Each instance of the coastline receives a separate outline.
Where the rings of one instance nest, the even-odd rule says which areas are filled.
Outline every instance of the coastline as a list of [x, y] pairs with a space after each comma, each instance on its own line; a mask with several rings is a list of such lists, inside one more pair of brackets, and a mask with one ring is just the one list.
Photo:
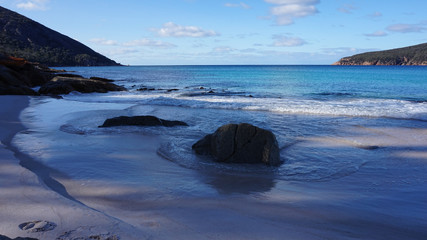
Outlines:
[[[97, 121], [86, 123], [95, 116], [137, 111], [132, 104], [90, 103], [53, 99], [33, 98], [28, 118], [22, 117], [22, 122], [26, 125], [32, 121], [38, 122], [49, 118], [49, 129], [42, 129], [45, 135], [68, 144], [47, 147], [38, 146], [40, 151], [59, 152], [58, 160], [73, 165], [72, 169], [79, 170], [80, 164], [92, 165], [96, 173], [104, 172], [108, 178], [100, 178], [90, 173], [84, 178], [54, 176], [78, 202], [69, 199], [47, 187], [42, 180], [43, 176], [38, 176], [22, 167], [10, 151], [7, 159], [1, 161], [0, 182], [1, 192], [0, 201], [7, 207], [1, 210], [0, 234], [10, 237], [25, 236], [43, 239], [56, 239], [66, 233], [79, 234], [74, 236], [112, 235], [125, 239], [280, 239], [284, 236], [290, 239], [424, 239], [427, 234], [423, 227], [427, 211], [421, 199], [426, 193], [423, 171], [427, 153], [425, 124], [400, 123], [398, 128], [381, 121], [372, 126], [363, 122], [340, 130], [338, 135], [304, 137], [289, 148], [313, 149], [338, 151], [345, 158], [349, 150], [358, 152], [358, 158], [369, 157], [374, 160], [346, 175], [324, 181], [303, 181], [278, 179], [274, 176], [265, 176], [202, 171], [186, 168], [159, 156], [158, 151], [161, 139], [165, 137], [161, 130], [152, 132], [135, 130], [81, 134], [78, 123], [93, 125], [97, 132]], [[19, 127], [16, 131], [24, 130], [18, 119], [19, 111], [27, 104], [15, 104], [23, 98], [5, 96], [2, 113], [10, 112], [10, 118], [0, 123], [6, 129], [11, 122]], [[171, 116], [177, 113], [183, 118], [194, 118], [193, 110], [177, 107], [155, 106], [140, 106], [139, 111]], [[19, 224], [35, 220], [43, 220], [56, 223], [57, 227], [51, 231], [31, 233], [19, 229]], [[135, 166], [139, 181], [133, 185], [121, 185], [111, 179], [115, 173]], [[57, 131], [64, 124], [77, 127], [77, 132]], [[377, 159], [378, 153], [384, 151], [389, 152], [384, 159]], [[30, 114], [33, 110], [42, 117], [32, 119]], [[67, 121], [67, 117], [73, 116], [78, 121]], [[29, 131], [38, 132], [37, 127], [29, 127]], [[324, 152], [319, 152], [318, 157], [325, 158]], [[69, 147], [68, 142], [73, 142], [74, 148]], [[126, 171], [119, 174], [130, 177]], [[131, 165], [135, 161], [142, 165]], [[101, 169], [109, 164], [111, 168]], [[412, 169], [407, 174], [404, 169]], [[9, 141], [14, 135], [10, 132]]]
[[[87, 207], [80, 203], [66, 198], [47, 186], [53, 182], [45, 184], [41, 178], [34, 173], [48, 174], [41, 164], [35, 164], [35, 161], [27, 158], [23, 165], [33, 170], [31, 171], [21, 166], [23, 155], [11, 146], [11, 140], [17, 132], [25, 130], [19, 119], [19, 113], [29, 105], [29, 96], [0, 96], [1, 105], [0, 110], [0, 193], [0, 236], [12, 238], [21, 237], [29, 237], [39, 239], [72, 239], [78, 237], [98, 236], [102, 239], [113, 236], [117, 236], [121, 239], [140, 239], [144, 235], [133, 227], [103, 213]], [[38, 225], [48, 222], [47, 226], [55, 226], [54, 229], [37, 230], [36, 227], [25, 230], [20, 229], [21, 224], [35, 221], [43, 221]], [[59, 187], [52, 185], [50, 187]]]

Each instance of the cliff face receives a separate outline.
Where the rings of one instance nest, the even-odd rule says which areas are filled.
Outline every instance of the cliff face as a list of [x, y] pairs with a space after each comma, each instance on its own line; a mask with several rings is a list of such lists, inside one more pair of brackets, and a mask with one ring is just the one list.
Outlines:
[[427, 43], [417, 45], [401, 48], [383, 51], [371, 52], [359, 54], [352, 56], [343, 58], [337, 62], [332, 65], [427, 65]]
[[114, 61], [94, 51], [88, 47], [66, 36], [44, 26], [36, 22], [17, 13], [4, 8], [0, 6], [0, 52], [17, 57], [26, 59], [32, 62], [38, 62], [50, 66], [110, 66], [119, 65]]

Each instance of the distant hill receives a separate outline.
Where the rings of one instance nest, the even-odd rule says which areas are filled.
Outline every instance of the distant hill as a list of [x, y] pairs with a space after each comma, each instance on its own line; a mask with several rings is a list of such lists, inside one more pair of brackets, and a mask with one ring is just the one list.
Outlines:
[[28, 18], [10, 10], [0, 7], [0, 51], [7, 55], [11, 55], [15, 57], [24, 58], [29, 61], [38, 62], [50, 66], [110, 66], [119, 65], [114, 61], [94, 51], [81, 43], [42, 25]]
[[345, 57], [332, 65], [427, 65], [427, 42], [422, 44], [407, 47], [389, 50], [364, 53], [348, 57]]

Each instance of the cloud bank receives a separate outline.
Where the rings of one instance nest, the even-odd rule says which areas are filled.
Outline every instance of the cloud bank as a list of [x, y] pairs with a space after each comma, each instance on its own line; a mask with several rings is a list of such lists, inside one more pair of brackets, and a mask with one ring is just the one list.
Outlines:
[[159, 29], [154, 29], [154, 30], [159, 36], [166, 37], [191, 37], [195, 38], [206, 37], [218, 36], [219, 34], [216, 32], [212, 30], [204, 30], [199, 27], [193, 26], [183, 26], [176, 24], [172, 22], [168, 22], [164, 24], [163, 23], [163, 27]]
[[389, 35], [385, 32], [380, 30], [372, 33], [366, 34], [363, 35], [370, 37], [383, 37]]
[[277, 6], [271, 7], [271, 14], [276, 17], [276, 23], [279, 25], [289, 25], [294, 23], [294, 19], [299, 18], [310, 16], [319, 13], [315, 5], [319, 3], [319, 0], [263, 0], [266, 2]]
[[394, 24], [387, 27], [387, 29], [388, 31], [404, 33], [422, 32], [426, 30], [427, 28], [422, 24]]
[[297, 37], [292, 37], [280, 35], [276, 35], [272, 38], [276, 40], [273, 44], [273, 46], [278, 47], [292, 47], [301, 46], [307, 43], [302, 39]]
[[100, 45], [113, 46], [118, 45], [117, 41], [104, 39], [105, 38], [93, 38], [95, 39], [90, 39], [90, 42], [94, 43], [98, 45]]
[[17, 8], [27, 10], [46, 10], [47, 8], [47, 4], [48, 4], [50, 0], [28, 0], [26, 1], [20, 1], [17, 5], [16, 4]]

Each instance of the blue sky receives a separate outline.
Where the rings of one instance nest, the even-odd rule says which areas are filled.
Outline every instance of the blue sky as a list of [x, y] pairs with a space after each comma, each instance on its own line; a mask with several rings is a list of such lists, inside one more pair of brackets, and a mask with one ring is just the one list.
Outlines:
[[85, 44], [97, 51], [123, 64], [138, 65], [201, 64], [331, 64], [342, 57], [373, 50], [382, 50], [407, 46], [427, 42], [427, 0], [237, 0], [0, 0], [0, 5], [24, 15]]

